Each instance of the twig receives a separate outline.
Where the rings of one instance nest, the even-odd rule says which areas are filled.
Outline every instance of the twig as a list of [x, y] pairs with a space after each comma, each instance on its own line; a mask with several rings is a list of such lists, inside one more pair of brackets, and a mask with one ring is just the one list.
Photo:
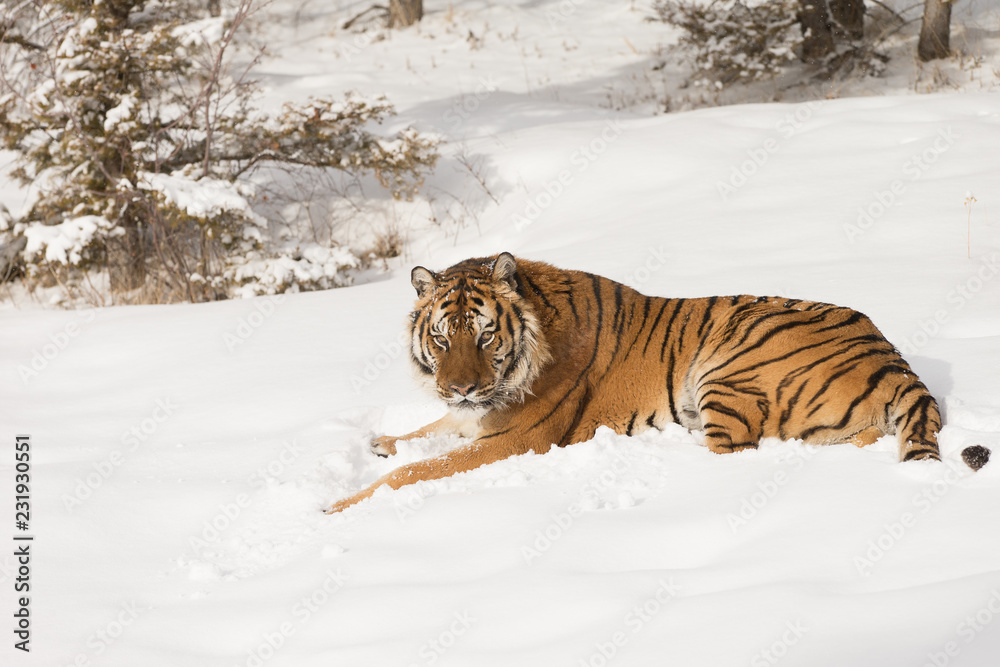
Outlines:
[[894, 29], [885, 32], [875, 40], [875, 44], [880, 44], [887, 39], [901, 30], [909, 24], [922, 20], [922, 17], [918, 17], [907, 21], [899, 25]]
[[968, 208], [967, 223], [967, 258], [971, 259], [971, 212], [974, 204], [977, 200], [971, 192], [969, 192], [964, 201], [964, 205]]
[[357, 21], [370, 12], [377, 10], [383, 12], [387, 17], [389, 13], [389, 6], [381, 5], [376, 4], [369, 7], [342, 24], [342, 29], [347, 30]]
[[898, 13], [896, 11], [879, 0], [869, 0], [886, 10], [902, 23], [908, 22]]
[[40, 51], [44, 49], [42, 45], [32, 42], [19, 35], [11, 35], [7, 33], [2, 33], [0, 36], [0, 44], [10, 44], [20, 46], [29, 50]]
[[456, 158], [456, 160], [461, 166], [465, 167], [474, 178], [480, 185], [484, 191], [496, 205], [500, 203], [490, 190], [487, 185], [483, 177], [472, 163], [471, 159], [466, 152], [465, 145], [462, 150]]
[[202, 93], [199, 98], [205, 98], [205, 130], [206, 134], [203, 167], [203, 176], [208, 177], [210, 173], [212, 134], [213, 127], [211, 109], [211, 97], [213, 90], [218, 83], [224, 55], [236, 32], [250, 11], [252, 0], [242, 0], [233, 18], [228, 31], [223, 38], [218, 48], [209, 79], [206, 83]]

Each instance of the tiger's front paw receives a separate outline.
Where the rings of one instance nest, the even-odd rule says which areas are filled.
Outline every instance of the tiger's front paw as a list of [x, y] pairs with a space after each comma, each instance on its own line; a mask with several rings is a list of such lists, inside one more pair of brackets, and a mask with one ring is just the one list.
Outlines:
[[340, 500], [324, 510], [325, 514], [329, 515], [338, 513], [350, 507], [371, 496], [374, 490], [374, 486], [370, 488], [344, 499]]
[[396, 449], [395, 442], [399, 439], [392, 436], [380, 436], [372, 440], [370, 444], [370, 448], [373, 453], [381, 457], [388, 457], [396, 454]]
[[341, 512], [345, 509], [353, 504], [350, 501], [350, 499], [346, 499], [336, 503], [322, 511], [326, 514], [329, 515], [335, 514]]

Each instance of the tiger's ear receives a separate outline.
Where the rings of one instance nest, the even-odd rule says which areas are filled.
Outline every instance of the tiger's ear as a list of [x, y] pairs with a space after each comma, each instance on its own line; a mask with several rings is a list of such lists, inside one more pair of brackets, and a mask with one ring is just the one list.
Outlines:
[[515, 258], [508, 252], [501, 252], [495, 261], [492, 275], [492, 279], [496, 282], [505, 282], [510, 286], [512, 290], [517, 290], [517, 284], [515, 276], [517, 267]]
[[417, 293], [418, 297], [423, 297], [435, 286], [436, 280], [433, 273], [421, 266], [417, 266], [411, 272], [411, 282]]

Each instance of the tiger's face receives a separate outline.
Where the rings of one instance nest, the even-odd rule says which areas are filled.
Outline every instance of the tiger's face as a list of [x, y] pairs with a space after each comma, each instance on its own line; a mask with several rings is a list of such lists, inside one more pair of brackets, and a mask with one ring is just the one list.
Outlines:
[[419, 376], [453, 411], [485, 413], [522, 398], [530, 387], [547, 358], [540, 334], [540, 328], [531, 305], [518, 291], [515, 259], [506, 252], [497, 257], [466, 261], [440, 274], [436, 274], [422, 267], [414, 268], [410, 278], [419, 298], [411, 315], [411, 358]]

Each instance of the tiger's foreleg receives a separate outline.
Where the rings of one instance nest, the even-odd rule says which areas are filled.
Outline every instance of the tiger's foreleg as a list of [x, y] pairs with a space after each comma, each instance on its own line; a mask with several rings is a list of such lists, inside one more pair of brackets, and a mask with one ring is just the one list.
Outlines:
[[474, 416], [457, 416], [449, 411], [444, 417], [403, 436], [382, 436], [374, 438], [369, 445], [372, 452], [381, 457], [387, 457], [396, 454], [396, 442], [400, 440], [408, 440], [425, 437], [435, 434], [447, 434], [473, 438], [477, 436], [479, 420]]
[[[326, 512], [330, 514], [339, 512], [369, 497], [382, 485], [395, 489], [421, 481], [439, 479], [532, 451], [537, 454], [545, 454], [556, 443], [580, 442], [581, 437], [569, 437], [574, 433], [593, 433], [593, 428], [583, 417], [590, 397], [585, 390], [573, 388], [575, 377], [565, 383], [548, 388], [546, 397], [531, 394], [524, 402], [488, 413], [471, 427], [468, 420], [449, 415], [421, 429], [393, 441], [423, 436], [433, 432], [440, 433], [444, 428], [449, 432], [468, 436], [468, 429], [474, 428], [476, 440], [442, 455], [402, 466], [383, 476], [367, 488], [332, 505]], [[509, 425], [515, 418], [519, 426]]]
[[387, 485], [394, 490], [420, 481], [438, 479], [477, 468], [519, 454], [527, 453], [530, 448], [523, 445], [527, 438], [505, 437], [482, 441], [478, 441], [459, 447], [443, 455], [402, 466], [383, 476], [367, 488], [349, 497], [335, 503], [326, 510], [327, 514], [337, 513], [371, 496], [380, 486]]

